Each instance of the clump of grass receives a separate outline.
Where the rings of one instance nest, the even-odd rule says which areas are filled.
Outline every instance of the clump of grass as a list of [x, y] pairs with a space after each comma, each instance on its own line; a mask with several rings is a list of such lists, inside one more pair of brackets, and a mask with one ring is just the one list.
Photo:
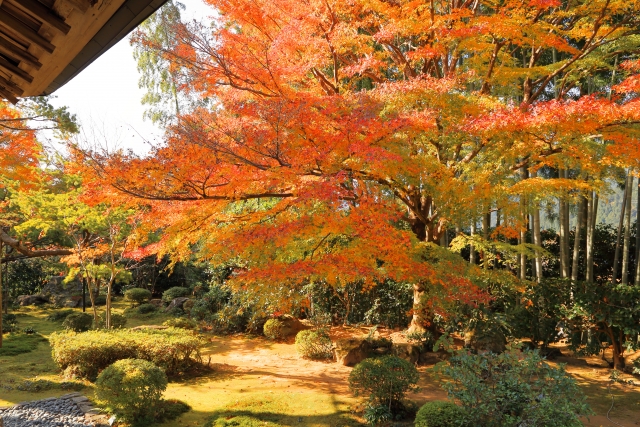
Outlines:
[[0, 356], [14, 356], [30, 352], [36, 349], [39, 343], [48, 341], [39, 334], [34, 333], [32, 334], [10, 334], [4, 338], [2, 348], [0, 348]]

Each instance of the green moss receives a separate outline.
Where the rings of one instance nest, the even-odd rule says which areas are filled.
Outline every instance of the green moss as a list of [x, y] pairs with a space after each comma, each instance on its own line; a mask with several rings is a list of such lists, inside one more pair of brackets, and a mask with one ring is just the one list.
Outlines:
[[46, 338], [39, 334], [9, 334], [4, 337], [2, 349], [0, 347], [0, 356], [15, 356], [34, 351], [37, 347], [39, 343], [47, 342]]

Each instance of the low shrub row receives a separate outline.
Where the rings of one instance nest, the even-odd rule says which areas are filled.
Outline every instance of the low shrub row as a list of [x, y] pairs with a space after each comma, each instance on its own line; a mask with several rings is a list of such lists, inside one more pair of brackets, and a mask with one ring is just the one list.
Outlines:
[[147, 360], [161, 367], [170, 375], [188, 370], [195, 363], [200, 362], [200, 350], [205, 342], [192, 332], [184, 329], [170, 328], [163, 330], [144, 329], [140, 330], [117, 329], [113, 330], [94, 330], [81, 333], [67, 332], [57, 332], [52, 334], [49, 339], [52, 347], [53, 359], [58, 366], [69, 373], [92, 379], [96, 377], [99, 372], [118, 360], [131, 358]]

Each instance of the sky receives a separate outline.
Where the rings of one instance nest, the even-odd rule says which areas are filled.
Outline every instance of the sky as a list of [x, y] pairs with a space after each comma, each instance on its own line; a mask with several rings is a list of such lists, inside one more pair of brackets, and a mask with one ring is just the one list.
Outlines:
[[[137, 87], [139, 76], [133, 54], [133, 49], [129, 43], [129, 37], [125, 37], [79, 74], [71, 81], [54, 93], [55, 98], [50, 101], [55, 106], [67, 106], [70, 112], [76, 115], [84, 132], [108, 143], [110, 148], [130, 148], [139, 153], [147, 152], [149, 145], [144, 141], [161, 142], [163, 132], [148, 120], [142, 120], [145, 107], [139, 103], [145, 91]], [[205, 18], [213, 15], [212, 9], [200, 0], [181, 0], [187, 6], [183, 18], [188, 20]], [[52, 135], [47, 134], [42, 137], [55, 146]]]

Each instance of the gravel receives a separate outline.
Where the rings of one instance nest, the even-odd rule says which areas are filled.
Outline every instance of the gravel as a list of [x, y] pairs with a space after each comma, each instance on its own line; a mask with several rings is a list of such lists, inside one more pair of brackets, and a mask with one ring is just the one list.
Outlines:
[[52, 398], [29, 402], [21, 403], [9, 408], [0, 409], [0, 417], [4, 422], [4, 427], [94, 427], [94, 423], [85, 419], [84, 413], [74, 401], [70, 398], [60, 397], [62, 398]]

